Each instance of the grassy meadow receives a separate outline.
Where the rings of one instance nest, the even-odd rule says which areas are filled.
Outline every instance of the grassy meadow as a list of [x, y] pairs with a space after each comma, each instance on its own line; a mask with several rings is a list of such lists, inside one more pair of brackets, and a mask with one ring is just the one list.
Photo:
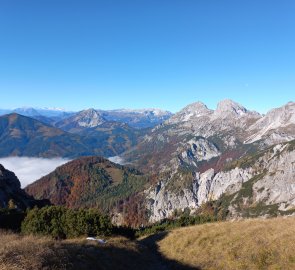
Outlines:
[[165, 257], [196, 268], [207, 270], [236, 270], [241, 269], [245, 270], [266, 269], [280, 269], [285, 270], [290, 269], [295, 269], [295, 217], [281, 218], [270, 219], [253, 219], [237, 221], [220, 222], [189, 227], [177, 229], [172, 231], [163, 239], [158, 243], [160, 252]]

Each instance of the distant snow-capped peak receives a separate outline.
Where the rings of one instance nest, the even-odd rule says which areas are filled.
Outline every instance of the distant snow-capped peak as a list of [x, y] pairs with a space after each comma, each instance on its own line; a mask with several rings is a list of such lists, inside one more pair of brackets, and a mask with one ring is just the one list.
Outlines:
[[144, 115], [148, 114], [152, 114], [156, 116], [160, 116], [171, 115], [173, 114], [171, 112], [156, 108], [137, 109], [130, 109], [122, 108], [124, 109], [120, 109], [112, 110], [116, 112], [133, 113], [144, 114]]
[[56, 107], [40, 107], [42, 108], [37, 108], [38, 110], [51, 111], [63, 112], [67, 112], [68, 111], [64, 108]]

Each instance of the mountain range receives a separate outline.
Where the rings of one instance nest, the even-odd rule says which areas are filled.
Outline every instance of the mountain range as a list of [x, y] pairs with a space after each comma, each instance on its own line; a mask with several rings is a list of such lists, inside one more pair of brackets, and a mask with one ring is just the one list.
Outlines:
[[168, 120], [152, 129], [135, 148], [130, 151], [125, 153], [122, 157], [128, 163], [134, 163], [139, 168], [143, 170], [164, 170], [181, 165], [191, 166], [203, 170], [200, 167], [204, 166], [208, 160], [211, 162], [218, 159], [219, 164], [226, 158], [238, 158], [247, 153], [255, 151], [277, 143], [289, 141], [295, 139], [295, 102], [290, 102], [280, 108], [274, 109], [264, 115], [248, 110], [241, 105], [231, 100], [223, 100], [218, 105], [216, 110], [209, 110], [206, 105], [200, 102], [194, 103], [189, 105], [179, 112], [174, 115]]
[[0, 115], [15, 113], [25, 116], [27, 116], [51, 125], [55, 126], [56, 123], [72, 116], [85, 112], [90, 111], [95, 111], [97, 115], [99, 115], [107, 121], [113, 122], [126, 123], [131, 127], [140, 129], [153, 127], [157, 125], [170, 118], [172, 114], [171, 112], [158, 109], [140, 109], [136, 110], [126, 109], [106, 110], [102, 110], [88, 109], [81, 111], [77, 112], [69, 111], [59, 108], [44, 108], [22, 107], [23, 108], [10, 109], [0, 109]]
[[[215, 110], [208, 109], [205, 104], [198, 102], [189, 105], [152, 128], [142, 129], [131, 127], [129, 123], [111, 120], [99, 110], [90, 109], [74, 114], [55, 123], [55, 127], [43, 124], [39, 121], [14, 114], [0, 117], [1, 135], [8, 141], [0, 146], [0, 151], [10, 145], [11, 150], [4, 153], [17, 154], [21, 153], [11, 151], [26, 141], [27, 134], [31, 134], [32, 142], [48, 136], [52, 142], [60, 136], [69, 136], [68, 141], [69, 152], [83, 146], [86, 148], [76, 152], [78, 159], [64, 165], [27, 187], [26, 191], [39, 199], [48, 199], [53, 203], [66, 205], [70, 207], [83, 207], [96, 206], [111, 214], [117, 223], [140, 224], [147, 222], [154, 222], [172, 216], [175, 212], [188, 210], [194, 212], [207, 202], [215, 205], [217, 211], [226, 218], [292, 214], [295, 208], [295, 151], [294, 147], [295, 133], [295, 102], [290, 102], [263, 115], [247, 109], [243, 106], [231, 100], [222, 100]], [[105, 157], [119, 155], [117, 160], [121, 160], [124, 166], [119, 165], [98, 157], [80, 157], [86, 155], [101, 155]], [[26, 122], [36, 121], [30, 131], [30, 125], [14, 124], [16, 116]], [[48, 137], [36, 148], [48, 151], [45, 147], [49, 141]], [[27, 149], [32, 149], [31, 145], [27, 143]], [[26, 135], [23, 139], [19, 139], [20, 135]], [[37, 130], [37, 135], [31, 130]]]

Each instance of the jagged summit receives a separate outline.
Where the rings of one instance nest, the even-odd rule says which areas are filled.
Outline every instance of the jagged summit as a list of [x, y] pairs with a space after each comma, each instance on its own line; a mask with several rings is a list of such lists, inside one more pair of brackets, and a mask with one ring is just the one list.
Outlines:
[[249, 112], [247, 109], [240, 104], [234, 101], [229, 99], [225, 99], [225, 100], [220, 101], [217, 106], [215, 113], [216, 114], [221, 115], [219, 114], [229, 113], [234, 114], [238, 116], [242, 116]]
[[192, 113], [196, 116], [201, 116], [212, 112], [212, 110], [208, 109], [208, 107], [203, 103], [199, 101], [194, 103], [193, 103], [185, 107], [182, 111], [183, 111], [187, 112]]

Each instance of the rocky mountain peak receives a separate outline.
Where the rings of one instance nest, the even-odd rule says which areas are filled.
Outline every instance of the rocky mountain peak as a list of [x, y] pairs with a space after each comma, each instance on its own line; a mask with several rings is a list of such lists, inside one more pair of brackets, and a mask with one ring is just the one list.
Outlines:
[[264, 124], [265, 125], [271, 125], [271, 128], [275, 128], [287, 126], [291, 124], [295, 124], [295, 104], [294, 102], [290, 102], [285, 105], [279, 108], [276, 108], [268, 112], [257, 124], [258, 125]]
[[199, 101], [198, 101], [187, 106], [178, 113], [176, 114], [172, 117], [170, 122], [186, 122], [199, 117], [211, 114], [213, 111], [209, 109], [208, 108], [205, 104]]
[[76, 115], [74, 120], [77, 121], [78, 125], [82, 127], [86, 127], [91, 128], [96, 127], [100, 125], [105, 122], [105, 120], [99, 112], [92, 108], [86, 110], [84, 110], [80, 112]]
[[212, 111], [210, 110], [209, 110], [207, 106], [202, 102], [201, 101], [197, 101], [197, 102], [190, 104], [183, 109], [186, 110], [192, 111], [199, 112], [201, 113], [204, 112], [206, 113]]
[[227, 113], [233, 114], [237, 116], [242, 116], [249, 112], [248, 111], [245, 107], [244, 107], [238, 103], [229, 99], [225, 99], [225, 100], [220, 101], [217, 106], [217, 108], [215, 112], [215, 114], [220, 115], [225, 114], [229, 114]]
[[254, 124], [250, 127], [250, 131], [255, 132], [244, 142], [248, 143], [252, 143], [261, 139], [271, 136], [270, 144], [272, 144], [290, 140], [294, 139], [295, 137], [294, 129], [295, 125], [295, 102], [290, 102], [285, 105], [279, 108], [273, 109], [267, 113], [264, 117], [260, 119]]

